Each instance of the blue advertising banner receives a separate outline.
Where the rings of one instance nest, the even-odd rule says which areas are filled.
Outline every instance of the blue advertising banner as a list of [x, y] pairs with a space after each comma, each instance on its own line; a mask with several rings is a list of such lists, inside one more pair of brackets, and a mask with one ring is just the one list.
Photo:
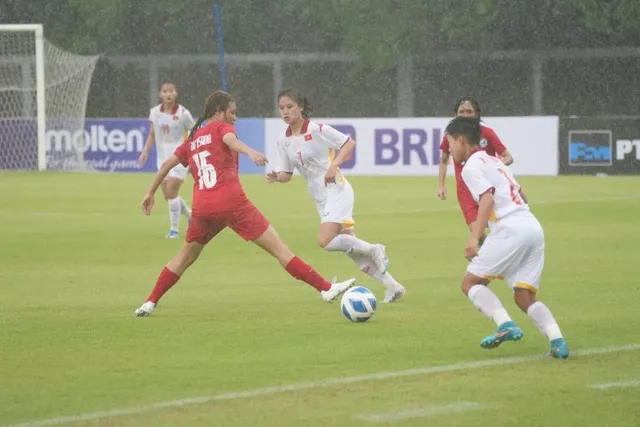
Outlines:
[[[149, 132], [149, 123], [147, 119], [107, 118], [90, 118], [85, 121], [84, 131], [73, 133], [60, 128], [53, 123], [49, 124], [46, 134], [45, 144], [47, 155], [47, 170], [77, 170], [77, 159], [74, 153], [81, 153], [87, 169], [108, 172], [142, 172], [153, 173], [157, 171], [155, 143], [150, 152], [147, 162], [142, 167], [137, 162], [142, 151]], [[37, 169], [37, 150], [35, 124], [34, 120], [16, 119], [0, 120], [0, 169]], [[238, 119], [235, 125], [239, 138], [247, 144], [264, 153], [264, 119]], [[247, 156], [240, 156], [239, 170], [241, 174], [251, 174], [262, 173], [262, 169], [253, 165]]]

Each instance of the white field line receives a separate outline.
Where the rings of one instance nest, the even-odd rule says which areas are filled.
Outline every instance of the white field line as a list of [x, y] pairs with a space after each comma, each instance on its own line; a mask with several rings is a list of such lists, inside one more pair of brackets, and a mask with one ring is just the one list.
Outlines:
[[594, 384], [589, 387], [593, 388], [600, 389], [621, 388], [640, 387], [640, 380], [633, 380], [635, 381], [618, 382], [602, 383], [598, 384]]
[[[126, 408], [78, 414], [16, 424], [6, 425], [0, 427], [40, 427], [60, 425], [82, 421], [89, 421], [126, 415], [135, 415], [162, 409], [188, 406], [213, 402], [246, 399], [279, 394], [294, 391], [302, 391], [363, 382], [406, 377], [424, 376], [452, 372], [515, 364], [542, 360], [546, 358], [541, 355], [528, 355], [484, 360], [406, 370], [365, 374], [356, 376], [332, 378], [316, 381], [288, 384], [236, 392], [190, 398], [154, 403]], [[629, 344], [631, 345], [614, 346], [577, 350], [572, 352], [571, 357], [604, 354], [619, 352], [640, 350], [640, 344]], [[568, 361], [552, 361], [556, 363], [572, 363]]]
[[[21, 212], [0, 210], [0, 216], [11, 216], [22, 215], [52, 217], [70, 217], [105, 216], [109, 217], [120, 216], [142, 216], [141, 211], [121, 212], [65, 212], [43, 211], [27, 211]], [[363, 212], [358, 213], [358, 217], [387, 216], [387, 215], [408, 214], [447, 212], [459, 210], [458, 204], [455, 198], [450, 198], [447, 202], [443, 202], [443, 206], [426, 208], [387, 210], [383, 209], [375, 211]], [[640, 194], [636, 195], [624, 195], [562, 200], [547, 200], [537, 201], [531, 204], [532, 209], [539, 205], [569, 204], [576, 203], [595, 203], [611, 201], [628, 200], [633, 200], [640, 199]], [[281, 217], [284, 219], [298, 219], [312, 217], [315, 215], [309, 210], [309, 215], [286, 214]], [[164, 208], [161, 206], [156, 206], [156, 212]]]
[[414, 418], [423, 418], [441, 415], [449, 415], [481, 409], [488, 405], [474, 402], [456, 402], [451, 404], [441, 405], [434, 405], [416, 409], [411, 409], [384, 413], [370, 414], [365, 414], [357, 415], [356, 418], [367, 421], [376, 422], [386, 422], [397, 421]]

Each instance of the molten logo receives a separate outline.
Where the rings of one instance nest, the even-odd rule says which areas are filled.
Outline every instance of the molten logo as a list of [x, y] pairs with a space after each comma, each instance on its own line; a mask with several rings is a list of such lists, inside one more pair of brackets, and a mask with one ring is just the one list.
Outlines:
[[87, 130], [83, 130], [72, 133], [66, 130], [47, 130], [45, 139], [47, 152], [54, 151], [58, 152], [65, 151], [99, 152], [110, 153], [133, 152], [141, 152], [144, 146], [145, 141], [144, 134], [144, 129], [132, 129], [126, 132], [122, 130], [118, 129], [107, 130], [104, 125], [93, 125]]

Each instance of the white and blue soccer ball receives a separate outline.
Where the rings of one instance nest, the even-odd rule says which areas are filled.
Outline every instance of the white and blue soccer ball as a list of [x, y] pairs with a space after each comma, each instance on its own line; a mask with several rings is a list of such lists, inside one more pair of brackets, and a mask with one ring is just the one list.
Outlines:
[[364, 322], [370, 319], [375, 313], [377, 305], [377, 301], [375, 296], [372, 291], [365, 287], [361, 286], [357, 286], [350, 289], [343, 294], [341, 302], [341, 309], [344, 316], [349, 320], [353, 322]]

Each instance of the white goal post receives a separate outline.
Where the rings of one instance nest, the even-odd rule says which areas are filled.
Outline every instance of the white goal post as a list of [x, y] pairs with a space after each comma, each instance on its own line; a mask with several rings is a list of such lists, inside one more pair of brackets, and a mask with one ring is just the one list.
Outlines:
[[[0, 169], [25, 170], [86, 170], [84, 159], [84, 125], [87, 100], [91, 81], [99, 56], [82, 56], [63, 51], [45, 39], [42, 24], [0, 24]], [[60, 134], [69, 136], [62, 140]]]

